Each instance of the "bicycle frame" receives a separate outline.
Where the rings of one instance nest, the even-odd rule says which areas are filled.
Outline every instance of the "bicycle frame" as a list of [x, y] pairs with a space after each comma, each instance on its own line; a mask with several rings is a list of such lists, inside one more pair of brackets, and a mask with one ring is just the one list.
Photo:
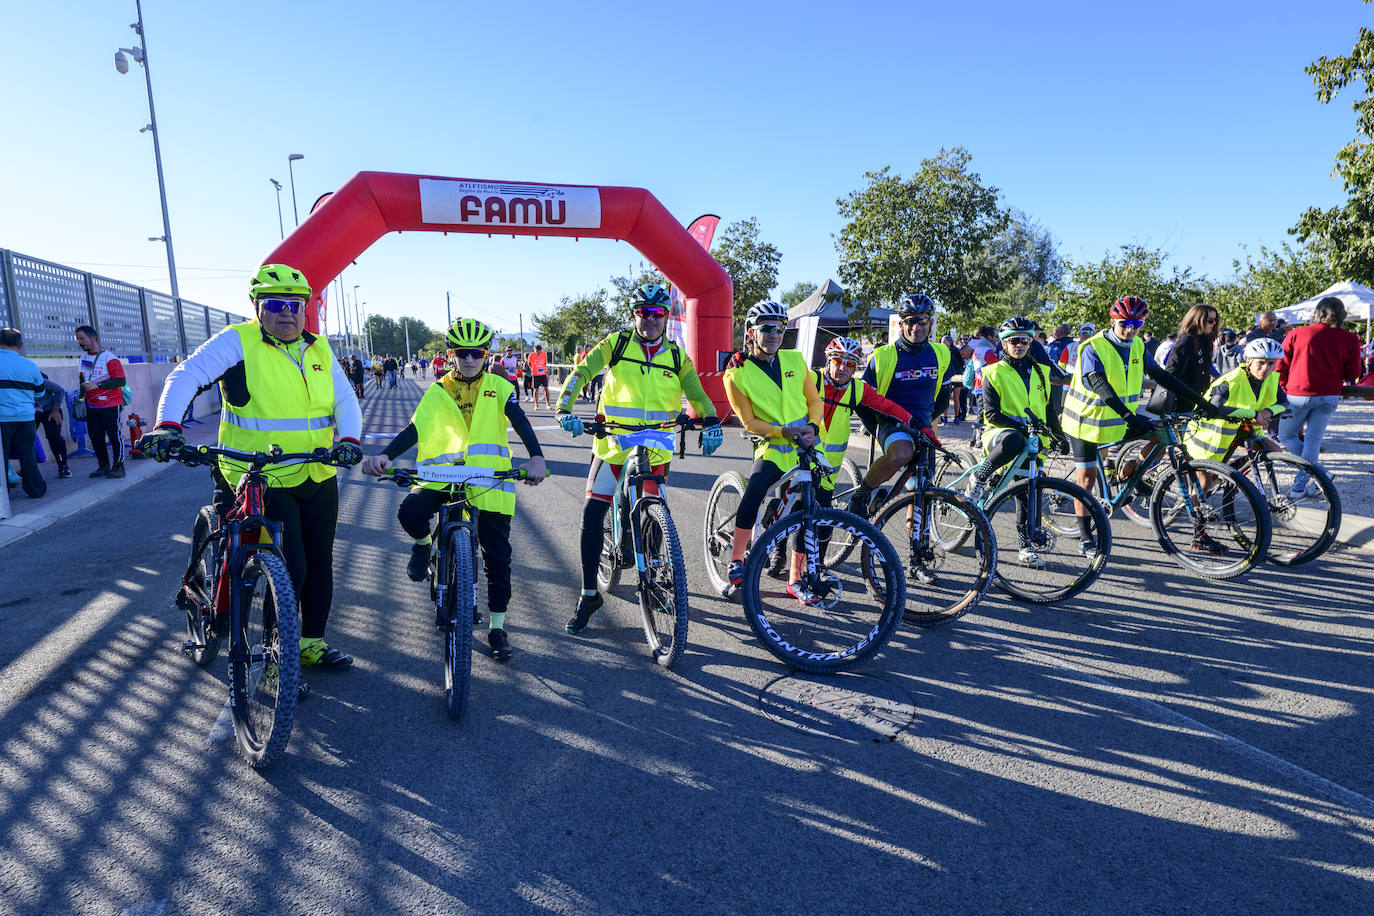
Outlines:
[[[1190, 516], [1196, 517], [1204, 495], [1200, 492], [1193, 492], [1183, 474], [1179, 473], [1181, 466], [1187, 459], [1180, 435], [1181, 427], [1195, 417], [1191, 414], [1173, 414], [1164, 418], [1160, 429], [1146, 436], [1133, 437], [1100, 446], [1096, 451], [1097, 488], [1102, 505], [1110, 515], [1127, 504], [1136, 493], [1148, 498], [1151, 494], [1145, 490], [1145, 475], [1166, 455], [1175, 474], [1185, 506]], [[1106, 473], [1102, 455], [1102, 450], [1136, 440], [1152, 440], [1153, 444], [1147, 449], [1137, 467], [1117, 490], [1113, 489]]]
[[[1038, 480], [1042, 469], [1042, 461], [1040, 457], [1043, 428], [1039, 423], [1032, 423], [1030, 432], [1025, 435], [1023, 447], [1018, 454], [999, 475], [996, 482], [977, 503], [978, 508], [985, 509], [996, 497], [1016, 483], [1018, 479], [1027, 479], [1032, 482], [1028, 488], [1027, 518], [1033, 529], [1025, 534], [1034, 540], [1041, 533], [1036, 529], [1039, 524], [1039, 492], [1034, 482]], [[949, 484], [950, 488], [956, 488], [967, 480], [974, 472], [974, 467], [970, 467]]]

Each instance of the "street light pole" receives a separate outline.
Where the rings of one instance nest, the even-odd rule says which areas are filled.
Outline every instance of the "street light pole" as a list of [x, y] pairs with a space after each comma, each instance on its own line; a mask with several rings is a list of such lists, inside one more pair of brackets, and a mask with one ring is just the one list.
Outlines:
[[290, 177], [293, 207], [293, 216], [296, 226], [299, 227], [299, 220], [294, 182], [293, 162], [304, 158], [303, 154], [293, 153], [288, 155], [288, 166]]
[[280, 237], [284, 240], [284, 226], [280, 198], [280, 193], [283, 187], [275, 178], [269, 178], [269, 180], [276, 190], [276, 198], [279, 221], [279, 227]]
[[405, 358], [410, 360], [411, 354], [408, 329], [408, 320], [403, 316], [402, 321], [405, 337]]
[[128, 64], [124, 54], [126, 50], [144, 69], [150, 118], [150, 124], [144, 129], [152, 132], [160, 196], [164, 233], [160, 239], [154, 237], [149, 240], [164, 241], [166, 248], [172, 297], [179, 307], [180, 299], [178, 281], [175, 262], [160, 148], [146, 44], [146, 38], [141, 10], [141, 0], [136, 0], [137, 23], [131, 25], [139, 38], [139, 47], [134, 49], [118, 49], [115, 58], [115, 66], [122, 74], [127, 72]]

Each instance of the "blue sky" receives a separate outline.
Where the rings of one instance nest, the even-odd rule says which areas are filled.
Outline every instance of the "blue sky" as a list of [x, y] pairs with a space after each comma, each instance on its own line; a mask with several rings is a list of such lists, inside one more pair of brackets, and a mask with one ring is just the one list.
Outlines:
[[[524, 3], [520, 4], [311, 2], [200, 4], [146, 0], [144, 14], [182, 295], [214, 306], [242, 309], [249, 272], [277, 243], [276, 177], [288, 231], [292, 222], [286, 156], [297, 151], [296, 187], [301, 209], [360, 170], [646, 187], [685, 223], [704, 212], [759, 220], [762, 236], [782, 250], [779, 289], [836, 275], [836, 199], [861, 186], [863, 173], [887, 165], [905, 175], [942, 147], [966, 146], [982, 179], [1057, 235], [1065, 257], [1092, 260], [1126, 242], [1164, 248], [1176, 262], [1221, 279], [1243, 246], [1277, 245], [1306, 205], [1330, 205], [1343, 197], [1330, 172], [1335, 152], [1353, 136], [1352, 96], [1319, 106], [1303, 67], [1319, 55], [1346, 54], [1374, 8], [1352, 0], [1293, 2], [987, 3]], [[134, 3], [74, 1], [8, 5], [0, 84], [6, 88], [0, 147], [7, 187], [0, 201], [0, 246], [167, 290], [159, 211], [142, 73], [117, 74], [112, 53], [133, 43]], [[344, 277], [372, 312], [442, 323], [446, 290], [455, 307], [509, 329], [567, 295], [595, 289], [639, 263], [637, 252], [620, 242], [408, 234], [379, 240]]]

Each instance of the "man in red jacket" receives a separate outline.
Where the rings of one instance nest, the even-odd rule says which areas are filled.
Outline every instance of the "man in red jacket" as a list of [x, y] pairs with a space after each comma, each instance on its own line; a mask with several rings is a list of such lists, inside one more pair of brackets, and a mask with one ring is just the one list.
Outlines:
[[[1314, 463], [1318, 462], [1321, 441], [1331, 417], [1336, 408], [1343, 385], [1358, 378], [1360, 374], [1360, 345], [1357, 335], [1342, 328], [1347, 311], [1339, 298], [1327, 296], [1316, 305], [1313, 324], [1288, 332], [1283, 341], [1283, 355], [1277, 366], [1281, 384], [1288, 396], [1289, 410], [1280, 417], [1279, 438], [1286, 449]], [[1299, 472], [1294, 478], [1289, 494], [1290, 499], [1315, 496], [1317, 491], [1306, 475]], [[1298, 438], [1304, 422], [1306, 426], [1305, 436]]]

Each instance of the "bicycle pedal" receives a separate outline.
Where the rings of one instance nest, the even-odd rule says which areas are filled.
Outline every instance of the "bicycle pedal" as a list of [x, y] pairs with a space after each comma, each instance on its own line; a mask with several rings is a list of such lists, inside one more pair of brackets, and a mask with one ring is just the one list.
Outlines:
[[197, 650], [206, 648], [203, 644], [199, 644], [190, 639], [183, 641], [183, 642], [179, 650], [184, 654], [190, 655]]

